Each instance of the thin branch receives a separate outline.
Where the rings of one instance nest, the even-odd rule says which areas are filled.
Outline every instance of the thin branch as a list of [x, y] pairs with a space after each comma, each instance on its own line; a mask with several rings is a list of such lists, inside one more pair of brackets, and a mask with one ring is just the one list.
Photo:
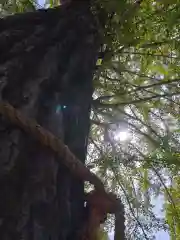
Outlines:
[[[113, 172], [117, 183], [118, 183], [122, 190], [125, 196], [128, 203], [129, 208], [134, 218], [140, 227], [146, 240], [148, 240], [148, 238], [140, 221], [139, 220], [135, 215], [133, 208], [132, 209], [131, 204], [128, 196], [125, 189], [124, 188], [124, 187], [119, 180], [119, 178], [117, 178], [117, 175], [116, 170], [113, 166], [112, 164], [110, 167], [112, 171]], [[115, 148], [114, 144], [110, 138], [109, 136], [109, 141], [112, 147], [112, 151], [115, 152], [116, 152], [116, 148]]]
[[95, 142], [92, 138], [90, 138], [92, 142], [100, 153], [102, 154], [100, 155], [103, 155], [103, 151], [102, 150]]
[[[124, 95], [132, 93], [134, 90], [134, 93], [137, 93], [139, 91], [143, 91], [141, 90], [148, 92], [152, 94], [154, 94], [154, 92], [153, 92], [145, 89], [151, 88], [155, 86], [165, 85], [175, 82], [180, 81], [180, 79], [175, 79], [171, 81], [170, 80], [168, 81], [162, 81], [158, 83], [151, 84], [151, 85], [144, 86], [140, 86], [135, 89], [133, 89], [121, 92], [118, 92], [118, 95], [114, 94], [114, 95], [105, 96], [101, 96], [93, 100], [93, 101], [98, 103], [99, 102], [103, 100], [108, 100], [112, 98], [116, 98], [120, 93], [121, 96]], [[173, 100], [166, 98], [168, 97], [170, 96], [168, 96], [162, 95], [162, 96], [170, 101], [171, 101]], [[177, 94], [172, 92], [173, 96]], [[178, 105], [179, 104], [173, 101], [174, 103]], [[136, 87], [136, 85], [131, 85], [134, 87]], [[180, 92], [178, 93], [179, 95], [180, 93]], [[172, 96], [171, 94], [170, 97]], [[166, 92], [165, 94], [167, 94]]]
[[156, 10], [147, 16], [146, 15], [146, 19], [142, 19], [136, 22], [136, 25], [140, 25], [138, 24], [143, 23], [144, 25], [145, 20], [149, 19], [149, 18], [153, 19], [151, 18], [157, 14], [164, 14], [165, 11], [166, 13], [166, 14], [172, 11], [177, 7], [179, 7], [180, 4], [176, 4], [175, 6], [170, 9], [166, 10], [168, 9], [164, 7], [160, 9]]
[[[149, 162], [150, 166], [151, 166], [153, 171], [154, 171], [156, 175], [159, 179], [165, 190], [168, 196], [171, 203], [172, 203], [173, 207], [175, 210], [176, 215], [178, 216], [176, 207], [173, 199], [168, 189], [164, 183], [164, 181], [162, 179], [160, 174], [159, 174], [158, 170], [156, 170], [152, 163]], [[138, 152], [140, 153], [143, 158], [145, 158], [145, 155], [135, 147]], [[175, 227], [175, 223], [174, 221], [174, 225]], [[175, 233], [175, 230], [174, 231]]]
[[[135, 85], [131, 83], [128, 82], [127, 85], [130, 85], [134, 87], [135, 88], [134, 91], [139, 91], [145, 89], [154, 87], [164, 85], [168, 85], [168, 84], [180, 82], [180, 79], [172, 79], [159, 81], [160, 80], [154, 77], [151, 77], [144, 74], [139, 73], [134, 71], [131, 71], [127, 69], [123, 71], [126, 72], [127, 72], [131, 74], [150, 79], [154, 81], [158, 81], [158, 82], [148, 85], [142, 86]], [[107, 76], [102, 76], [105, 78], [106, 78], [111, 81], [118, 81], [118, 82], [122, 80], [120, 79], [111, 79], [111, 78]], [[131, 92], [133, 90], [130, 90], [128, 91], [121, 92], [121, 94], [126, 94]], [[116, 71], [117, 71], [119, 70], [115, 67], [112, 68]], [[115, 95], [114, 96], [115, 98]]]
[[164, 45], [170, 43], [174, 41], [172, 40], [165, 40], [163, 41], [155, 42], [142, 44], [140, 47], [141, 48], [147, 48], [151, 47]]
[[[159, 173], [155, 168], [153, 165], [151, 165], [154, 172], [155, 172], [163, 186], [169, 198], [169, 199], [172, 204], [174, 209], [175, 209], [175, 213], [177, 217], [178, 218], [179, 218], [177, 209], [176, 208], [174, 201], [168, 189], [164, 183]], [[176, 240], [176, 231], [175, 227], [176, 225], [174, 217], [173, 220], [173, 224], [174, 230], [173, 228], [174, 232], [175, 238]]]
[[144, 53], [138, 52], [131, 52], [126, 51], [122, 52], [119, 53], [123, 54], [127, 54], [138, 55], [153, 56], [156, 57], [161, 57], [166, 58], [175, 59], [179, 60], [180, 58], [178, 57], [171, 56], [160, 54], [147, 53], [143, 52]]
[[144, 86], [137, 86], [137, 89], [135, 90], [147, 89], [145, 88], [150, 88], [162, 85], [166, 85], [176, 82], [180, 82], [180, 79], [176, 79], [168, 80], [159, 81], [158, 79], [154, 78], [152, 79], [154, 80], [158, 80], [159, 82]]
[[113, 108], [126, 105], [132, 104], [136, 104], [148, 101], [150, 101], [157, 98], [171, 97], [173, 96], [180, 95], [180, 92], [176, 92], [178, 93], [170, 93], [160, 94], [156, 94], [156, 95], [144, 98], [138, 98], [140, 99], [125, 102], [115, 103], [107, 104], [103, 103], [99, 103], [95, 102], [95, 104], [92, 104], [96, 107], [103, 108]]
[[115, 97], [115, 95], [104, 95], [106, 96], [101, 96], [93, 100], [93, 101], [97, 101], [108, 100], [111, 98]]
[[136, 72], [137, 71], [132, 71], [126, 68], [125, 68], [121, 71], [118, 69], [119, 68], [114, 66], [112, 67], [114, 71], [118, 72], [118, 74], [122, 74], [122, 72], [126, 72], [130, 74], [137, 75], [137, 76], [146, 78], [157, 81], [158, 80], [159, 82], [159, 79], [158, 79], [154, 77], [148, 76], [144, 74]]
[[144, 126], [147, 128], [158, 137], [160, 137], [154, 129], [149, 125], [144, 122], [139, 118], [137, 116], [133, 110], [131, 108], [132, 113], [133, 111], [134, 116], [131, 115], [120, 109], [119, 110], [119, 111], [128, 117], [136, 121], [138, 121]]
[[101, 127], [104, 128], [111, 124], [113, 124], [113, 122], [111, 123], [107, 123], [95, 120], [91, 119], [91, 123]]
[[163, 123], [165, 127], [165, 131], [168, 136], [169, 133], [169, 126], [168, 125], [161, 116], [158, 116], [157, 114], [150, 110], [150, 114], [154, 115], [156, 117]]
[[125, 190], [123, 185], [122, 184], [119, 180], [119, 178], [117, 178], [117, 174], [115, 169], [111, 166], [111, 168], [114, 174], [116, 181], [119, 185], [121, 188], [123, 192], [127, 202], [130, 210], [134, 219], [135, 219], [137, 223], [141, 229], [146, 240], [147, 240], [149, 239], [146, 233], [145, 232], [145, 231], [141, 223], [137, 217], [136, 218], [135, 213], [132, 207], [127, 193], [126, 194], [126, 190]]
[[[156, 146], [159, 145], [157, 141], [152, 138], [151, 137], [151, 136], [144, 132], [143, 132], [136, 126], [134, 124], [127, 121], [123, 119], [119, 120], [120, 119], [116, 119], [112, 121], [111, 124], [117, 123], [118, 122], [122, 122], [129, 125], [130, 126], [135, 130], [135, 132], [140, 134], [141, 135], [142, 135], [148, 139], [152, 144]], [[107, 113], [101, 112], [101, 114], [107, 116], [111, 118], [115, 118], [113, 117], [109, 114]], [[103, 123], [98, 122], [95, 124], [100, 124], [100, 125], [102, 124], [103, 126]], [[106, 124], [107, 126], [107, 123]]]

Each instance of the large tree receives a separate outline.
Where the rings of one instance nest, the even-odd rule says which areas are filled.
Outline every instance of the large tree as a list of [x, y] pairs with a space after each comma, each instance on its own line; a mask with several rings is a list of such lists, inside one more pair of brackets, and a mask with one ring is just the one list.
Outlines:
[[[0, 20], [0, 69], [1, 91], [1, 100], [6, 101], [22, 112], [25, 116], [34, 118], [44, 127], [63, 140], [74, 154], [84, 163], [86, 152], [89, 127], [89, 117], [91, 106], [93, 89], [92, 78], [95, 67], [100, 41], [96, 20], [91, 11], [90, 1], [73, 1], [55, 9], [43, 10], [10, 16]], [[83, 221], [84, 193], [83, 182], [73, 177], [64, 166], [56, 163], [56, 156], [28, 136], [1, 116], [1, 128], [0, 137], [1, 141], [0, 162], [0, 192], [1, 196], [0, 205], [0, 239], [39, 239], [50, 239], [54, 240], [61, 239], [78, 239], [77, 234]]]
[[[178, 187], [179, 165], [179, 97], [180, 93], [179, 82], [179, 0], [168, 1], [168, 0], [157, 1], [151, 0], [135, 1], [103, 0], [92, 1], [92, 9], [94, 13], [100, 10], [101, 22], [105, 27], [105, 36], [102, 41], [106, 44], [106, 53], [100, 71], [96, 72], [94, 80], [95, 91], [91, 117], [92, 121], [90, 138], [88, 163], [101, 177], [108, 188], [117, 192], [121, 197], [126, 207], [126, 235], [128, 239], [152, 239], [155, 232], [163, 229], [167, 232], [169, 224], [171, 237], [177, 238], [179, 229]], [[7, 0], [2, 3], [3, 10], [2, 14], [36, 10], [36, 1], [26, 0]], [[166, 219], [165, 223], [165, 217], [154, 209], [154, 202], [162, 203], [166, 202], [164, 210], [167, 210]], [[62, 185], [67, 186], [63, 196], [69, 195], [70, 177], [64, 178], [62, 174]], [[57, 112], [61, 109], [68, 110], [67, 106], [58, 100]], [[46, 1], [50, 7], [57, 4], [56, 0]], [[67, 225], [69, 217], [63, 217], [63, 222]], [[8, 181], [11, 187], [10, 179], [3, 178], [2, 184]], [[69, 216], [65, 211], [70, 208], [64, 206], [64, 215]], [[38, 209], [42, 209], [36, 204], [34, 212]], [[80, 203], [80, 193], [78, 199], [75, 204]], [[105, 21], [107, 16], [110, 22]], [[54, 127], [56, 121], [52, 120]], [[16, 172], [21, 172], [17, 167]], [[57, 226], [62, 226], [60, 221]], [[48, 95], [46, 99], [51, 99]], [[78, 123], [73, 120], [73, 124]], [[48, 209], [45, 205], [44, 209]]]

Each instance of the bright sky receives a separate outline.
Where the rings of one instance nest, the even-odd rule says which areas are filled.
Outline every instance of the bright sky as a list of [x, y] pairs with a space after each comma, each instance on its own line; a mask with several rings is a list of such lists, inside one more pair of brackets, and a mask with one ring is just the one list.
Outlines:
[[[163, 231], [159, 231], [156, 235], [156, 240], [170, 240], [169, 236], [168, 235], [168, 234]], [[109, 238], [110, 240], [114, 240], [114, 238], [113, 234], [109, 234]]]
[[46, 1], [47, 0], [39, 0], [37, 1], [40, 6], [43, 6]]
[[[157, 198], [152, 200], [152, 203], [155, 205], [154, 210], [155, 215], [159, 217], [163, 217], [164, 215], [164, 213], [160, 210], [162, 210], [163, 202], [163, 198], [161, 197], [157, 197]], [[121, 131], [117, 133], [114, 138], [118, 141], [118, 140], [122, 142], [128, 140], [126, 139], [132, 138], [132, 137], [128, 131]], [[156, 240], [170, 240], [169, 234], [166, 232], [162, 230], [157, 233], [156, 234]], [[109, 234], [109, 236], [110, 240], [113, 240], [114, 238], [113, 233]]]
[[[164, 216], [164, 212], [161, 211], [163, 203], [163, 201], [164, 201], [162, 196], [160, 196], [153, 200], [153, 204], [155, 205], [154, 209], [154, 213], [159, 217], [160, 217]], [[170, 240], [169, 234], [166, 232], [162, 230], [163, 231], [159, 231], [156, 235], [156, 240]]]

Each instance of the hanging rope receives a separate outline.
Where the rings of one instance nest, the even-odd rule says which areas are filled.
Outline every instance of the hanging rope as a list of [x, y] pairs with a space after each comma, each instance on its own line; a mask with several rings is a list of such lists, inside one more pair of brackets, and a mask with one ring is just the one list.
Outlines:
[[12, 123], [19, 127], [26, 132], [30, 134], [36, 139], [44, 146], [48, 147], [52, 150], [59, 156], [60, 156], [60, 161], [76, 176], [84, 181], [87, 181], [94, 185], [95, 188], [104, 191], [104, 186], [101, 180], [93, 173], [86, 167], [84, 165], [80, 160], [75, 157], [69, 149], [60, 139], [56, 137], [50, 132], [39, 125], [38, 125], [36, 121], [32, 119], [29, 119], [24, 116], [17, 110], [12, 106], [10, 104], [1, 102], [0, 105], [0, 114], [1, 114], [5, 117]]
[[117, 198], [115, 194], [111, 193], [104, 193], [93, 190], [93, 191], [89, 193], [86, 195], [87, 207], [89, 209], [88, 213], [87, 220], [84, 225], [82, 231], [81, 230], [80, 240], [98, 240], [98, 229], [100, 228], [100, 224], [104, 223], [107, 217], [107, 214], [115, 214], [121, 212], [122, 216], [122, 220], [119, 226], [118, 226], [121, 230], [121, 236], [119, 236], [121, 240], [125, 240], [125, 236], [124, 213], [124, 208], [120, 200], [120, 199]]
[[[95, 190], [86, 195], [86, 199], [87, 205], [89, 209], [89, 213], [87, 217], [87, 221], [81, 232], [81, 240], [96, 240], [97, 231], [100, 226], [100, 224], [104, 222], [106, 218], [108, 213], [116, 213], [122, 211], [123, 207], [120, 201], [114, 194], [105, 192], [104, 186], [101, 180], [93, 173], [78, 159], [74, 156], [66, 145], [64, 145], [62, 141], [56, 137], [51, 133], [37, 124], [36, 120], [29, 119], [24, 116], [17, 110], [14, 107], [7, 103], [0, 102], [0, 113], [5, 117], [12, 123], [19, 127], [26, 132], [30, 134], [36, 139], [44, 146], [48, 147], [52, 150], [59, 156], [60, 156], [60, 160], [71, 172], [73, 174], [82, 180], [87, 181], [94, 185]], [[122, 216], [122, 224], [121, 228], [123, 233], [122, 240], [125, 240], [124, 233], [124, 216]]]

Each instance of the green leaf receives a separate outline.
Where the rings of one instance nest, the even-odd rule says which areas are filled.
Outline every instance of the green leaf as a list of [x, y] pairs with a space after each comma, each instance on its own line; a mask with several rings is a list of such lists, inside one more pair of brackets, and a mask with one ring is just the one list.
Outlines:
[[108, 240], [108, 235], [106, 231], [105, 231], [101, 228], [99, 228], [97, 235], [98, 235], [97, 240]]
[[148, 170], [146, 169], [144, 169], [144, 173], [143, 186], [143, 190], [146, 191], [148, 190], [150, 186], [148, 178]]

